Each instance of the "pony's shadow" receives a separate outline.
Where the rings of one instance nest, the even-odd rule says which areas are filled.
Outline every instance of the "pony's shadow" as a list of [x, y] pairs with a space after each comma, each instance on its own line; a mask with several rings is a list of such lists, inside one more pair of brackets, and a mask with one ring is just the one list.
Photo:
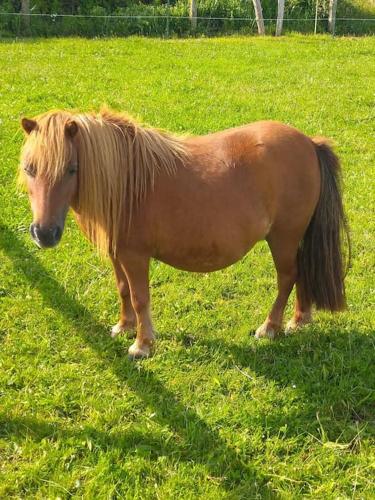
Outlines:
[[[207, 349], [206, 357], [213, 356], [228, 360], [228, 367], [237, 369], [248, 379], [249, 391], [252, 386], [252, 375], [256, 373], [256, 378], [263, 377], [266, 381], [276, 385], [280, 392], [286, 390], [290, 396], [295, 393], [302, 404], [286, 411], [282, 408], [275, 407], [274, 411], [263, 416], [270, 434], [278, 435], [280, 428], [288, 428], [286, 435], [295, 436], [308, 432], [317, 438], [332, 442], [338, 441], [349, 442], [357, 438], [359, 430], [363, 434], [375, 439], [375, 374], [374, 370], [375, 346], [373, 332], [354, 330], [337, 331], [333, 329], [323, 331], [316, 327], [305, 327], [302, 331], [273, 342], [261, 340], [255, 347], [253, 342], [243, 346], [221, 339], [211, 340], [195, 336], [198, 345]], [[194, 349], [194, 342], [189, 348], [188, 344], [186, 349]]]
[[3, 224], [0, 228], [0, 246], [12, 261], [15, 271], [22, 274], [40, 293], [45, 303], [60, 312], [85, 341], [97, 354], [106, 366], [110, 367], [117, 378], [131, 388], [156, 413], [154, 418], [164, 425], [168, 425], [178, 439], [170, 445], [160, 442], [150, 433], [132, 433], [113, 435], [86, 426], [83, 432], [68, 430], [63, 427], [31, 418], [12, 418], [0, 413], [0, 420], [3, 436], [8, 434], [38, 441], [47, 435], [75, 436], [80, 438], [84, 435], [92, 436], [102, 444], [119, 448], [126, 453], [139, 447], [149, 449], [151, 454], [157, 455], [158, 451], [171, 456], [177, 451], [180, 459], [192, 463], [200, 463], [207, 469], [210, 476], [223, 478], [220, 487], [242, 497], [254, 498], [260, 495], [263, 498], [276, 497], [266, 486], [267, 479], [258, 469], [249, 462], [245, 462], [225, 441], [216, 430], [212, 429], [194, 410], [188, 407], [154, 375], [152, 371], [128, 360], [120, 343], [109, 338], [107, 330], [93, 317], [88, 309], [71, 297], [51, 273], [45, 269], [16, 233]]

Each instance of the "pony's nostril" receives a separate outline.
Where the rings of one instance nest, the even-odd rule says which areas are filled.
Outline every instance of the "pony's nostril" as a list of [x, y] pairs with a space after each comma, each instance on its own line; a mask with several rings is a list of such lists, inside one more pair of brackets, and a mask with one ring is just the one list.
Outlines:
[[60, 238], [61, 238], [62, 232], [61, 228], [59, 226], [55, 226], [52, 231], [53, 231], [53, 237], [56, 243], [59, 242]]

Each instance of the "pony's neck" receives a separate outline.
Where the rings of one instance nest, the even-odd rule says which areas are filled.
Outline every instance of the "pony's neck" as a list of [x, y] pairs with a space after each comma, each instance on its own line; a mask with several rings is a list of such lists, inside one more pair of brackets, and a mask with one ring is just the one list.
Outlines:
[[81, 119], [91, 136], [93, 149], [106, 149], [107, 156], [98, 155], [98, 159], [103, 161], [102, 169], [109, 173], [108, 162], [113, 161], [119, 164], [119, 169], [129, 177], [134, 176], [135, 185], [138, 179], [142, 184], [142, 177], [148, 177], [153, 184], [155, 174], [161, 172], [169, 174], [175, 173], [177, 166], [187, 158], [187, 149], [182, 139], [154, 128], [144, 127], [128, 116], [104, 110], [98, 115], [81, 115]]
[[79, 171], [80, 178], [79, 183], [78, 203], [76, 209], [79, 215], [80, 223], [86, 233], [102, 252], [115, 251], [119, 234], [126, 223], [130, 225], [134, 209], [144, 201], [149, 190], [153, 189], [156, 176], [161, 173], [173, 175], [180, 164], [185, 162], [188, 153], [182, 140], [155, 129], [143, 127], [128, 117], [103, 110], [99, 115], [77, 115], [76, 120], [79, 127], [78, 145]]

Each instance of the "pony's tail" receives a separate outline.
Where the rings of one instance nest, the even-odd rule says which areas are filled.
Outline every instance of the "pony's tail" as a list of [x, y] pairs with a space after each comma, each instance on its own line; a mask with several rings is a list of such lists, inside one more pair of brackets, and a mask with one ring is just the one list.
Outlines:
[[[301, 243], [298, 253], [298, 273], [297, 282], [300, 287], [302, 300], [307, 303], [315, 304], [317, 309], [323, 309], [331, 311], [339, 311], [346, 307], [344, 279], [350, 263], [350, 243], [349, 230], [343, 207], [341, 191], [341, 174], [339, 161], [326, 139], [322, 138], [312, 138], [320, 166], [321, 182], [320, 197], [314, 214]], [[343, 245], [345, 238], [347, 242], [347, 255], [345, 256]]]

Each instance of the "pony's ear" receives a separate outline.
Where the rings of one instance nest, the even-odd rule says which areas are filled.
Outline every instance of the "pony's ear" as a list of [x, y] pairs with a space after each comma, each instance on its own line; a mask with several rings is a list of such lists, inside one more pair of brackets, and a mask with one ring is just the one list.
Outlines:
[[21, 121], [21, 124], [26, 134], [30, 134], [31, 132], [37, 128], [37, 122], [34, 120], [23, 117]]
[[69, 120], [65, 125], [65, 132], [68, 137], [72, 138], [76, 135], [78, 131], [78, 127], [77, 123], [73, 120]]

